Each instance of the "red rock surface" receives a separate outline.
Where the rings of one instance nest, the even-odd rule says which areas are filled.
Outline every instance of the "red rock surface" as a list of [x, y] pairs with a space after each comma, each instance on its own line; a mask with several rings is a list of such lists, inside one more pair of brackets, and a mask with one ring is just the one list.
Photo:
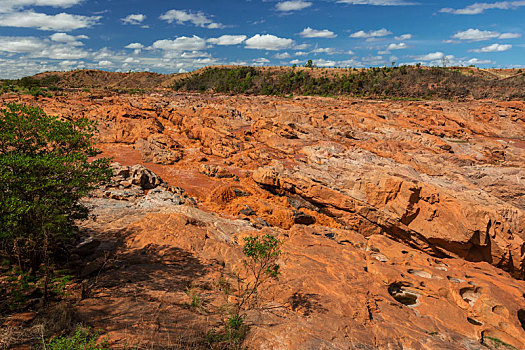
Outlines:
[[[212, 287], [222, 275], [240, 262], [242, 236], [269, 233], [283, 240], [281, 281], [265, 290], [262, 308], [248, 313], [252, 326], [245, 345], [265, 349], [345, 349], [352, 348], [475, 349], [496, 347], [491, 339], [498, 339], [519, 349], [525, 348], [525, 263], [525, 103], [484, 101], [454, 102], [363, 101], [342, 98], [225, 96], [159, 93], [140, 96], [94, 96], [87, 93], [72, 93], [51, 99], [5, 98], [42, 106], [46, 112], [66, 118], [86, 117], [99, 121], [101, 153], [125, 165], [143, 164], [171, 185], [181, 187], [197, 204], [144, 206], [145, 201], [95, 198], [90, 202], [98, 218], [84, 227], [111, 241], [117, 232], [123, 244], [115, 253], [120, 264], [103, 270], [91, 296], [80, 302], [79, 314], [104, 328], [115, 344], [132, 343], [170, 347], [176, 334], [207, 329], [221, 320], [214, 311], [224, 300]], [[200, 292], [210, 312], [199, 314], [181, 307], [188, 298], [184, 291], [191, 284]], [[165, 159], [163, 152], [178, 152], [172, 164], [157, 164], [144, 160], [144, 139]]]

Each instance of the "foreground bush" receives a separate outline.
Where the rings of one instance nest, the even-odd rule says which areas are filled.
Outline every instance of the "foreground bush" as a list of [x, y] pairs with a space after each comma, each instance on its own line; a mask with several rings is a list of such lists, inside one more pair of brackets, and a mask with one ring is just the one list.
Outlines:
[[110, 348], [107, 340], [97, 341], [99, 334], [90, 328], [84, 327], [82, 325], [78, 325], [74, 333], [70, 335], [65, 335], [52, 338], [48, 343], [44, 341], [44, 345], [43, 349], [50, 350], [105, 350]]
[[76, 233], [75, 220], [87, 218], [88, 210], [79, 201], [101, 182], [106, 180], [110, 177], [109, 162], [105, 158], [89, 162], [88, 158], [97, 154], [92, 138], [96, 130], [93, 123], [83, 119], [76, 122], [59, 120], [55, 117], [47, 116], [41, 109], [17, 104], [10, 104], [0, 112], [0, 253], [15, 262], [22, 271], [34, 274], [43, 264], [47, 267], [60, 249], [61, 245]]

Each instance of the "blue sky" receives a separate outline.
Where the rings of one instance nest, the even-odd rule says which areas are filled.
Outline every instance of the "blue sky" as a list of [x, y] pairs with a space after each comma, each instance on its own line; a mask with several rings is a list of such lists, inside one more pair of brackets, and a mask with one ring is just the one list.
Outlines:
[[141, 0], [0, 0], [0, 78], [16, 78], [44, 71], [89, 68], [119, 71], [153, 71], [163, 73], [183, 72], [214, 64], [268, 65], [302, 65], [310, 58], [319, 66], [361, 67], [422, 63], [426, 65], [471, 65], [486, 67], [520, 67], [525, 65], [525, 1], [502, 1], [496, 2], [404, 0], [294, 0], [290, 1], [264, 0], [211, 1]]

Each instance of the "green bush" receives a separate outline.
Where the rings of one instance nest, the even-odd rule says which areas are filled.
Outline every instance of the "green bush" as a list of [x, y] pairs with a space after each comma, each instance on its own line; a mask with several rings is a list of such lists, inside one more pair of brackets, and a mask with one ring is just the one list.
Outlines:
[[55, 255], [51, 253], [58, 251], [62, 244], [73, 237], [76, 232], [75, 220], [88, 218], [88, 209], [79, 201], [100, 183], [109, 179], [111, 173], [109, 169], [109, 159], [99, 159], [91, 162], [87, 159], [97, 154], [92, 138], [96, 130], [94, 124], [84, 119], [77, 121], [62, 121], [55, 117], [47, 116], [41, 109], [17, 104], [9, 104], [6, 109], [0, 110], [0, 185], [0, 253], [11, 257], [11, 261], [16, 261], [22, 271], [34, 274], [40, 267], [43, 262], [47, 267]]
[[[261, 287], [264, 283], [270, 280], [277, 280], [279, 275], [279, 265], [276, 263], [281, 252], [280, 249], [281, 242], [273, 236], [267, 234], [261, 237], [254, 236], [244, 238], [244, 243], [243, 252], [245, 256], [243, 260], [244, 270], [232, 273], [238, 285], [235, 292], [236, 302], [224, 324], [222, 330], [211, 329], [207, 334], [207, 340], [209, 344], [220, 343], [228, 348], [241, 348], [241, 345], [244, 340], [249, 329], [249, 325], [245, 321], [247, 311], [254, 308], [258, 298], [258, 294]], [[225, 294], [229, 294], [231, 285], [227, 280], [220, 278], [219, 285]]]
[[104, 350], [109, 349], [109, 345], [107, 339], [100, 342], [96, 342], [100, 335], [99, 333], [95, 332], [90, 328], [79, 325], [73, 334], [60, 336], [52, 338], [49, 342], [45, 342], [43, 349], [50, 350]]

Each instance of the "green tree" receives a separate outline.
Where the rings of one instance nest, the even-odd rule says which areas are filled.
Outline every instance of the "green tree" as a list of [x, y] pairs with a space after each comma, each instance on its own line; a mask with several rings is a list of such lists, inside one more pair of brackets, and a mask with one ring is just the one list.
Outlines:
[[47, 116], [41, 109], [17, 104], [9, 104], [6, 109], [0, 109], [0, 248], [3, 254], [15, 259], [21, 270], [35, 274], [43, 264], [48, 267], [53, 258], [53, 254], [66, 241], [72, 238], [76, 232], [76, 220], [88, 218], [88, 210], [79, 200], [111, 176], [108, 159], [87, 160], [98, 153], [93, 146], [93, 137], [96, 130], [94, 123], [84, 119], [76, 121], [63, 121], [55, 117]]
[[313, 68], [314, 66], [313, 62], [310, 58], [305, 65], [306, 68]]
[[[271, 280], [277, 280], [280, 273], [277, 261], [281, 253], [280, 247], [282, 242], [267, 233], [266, 235], [259, 237], [257, 236], [245, 237], [243, 251], [245, 258], [242, 260], [244, 269], [234, 272], [233, 276], [237, 283], [237, 287], [234, 293], [236, 300], [232, 310], [225, 323], [223, 331], [212, 330], [207, 334], [208, 342], [213, 343], [225, 343], [229, 349], [242, 348], [241, 345], [250, 327], [245, 322], [246, 312], [256, 306], [260, 289], [265, 283]], [[220, 283], [224, 288], [225, 293], [229, 296], [230, 290], [230, 283], [226, 280], [221, 280]]]

